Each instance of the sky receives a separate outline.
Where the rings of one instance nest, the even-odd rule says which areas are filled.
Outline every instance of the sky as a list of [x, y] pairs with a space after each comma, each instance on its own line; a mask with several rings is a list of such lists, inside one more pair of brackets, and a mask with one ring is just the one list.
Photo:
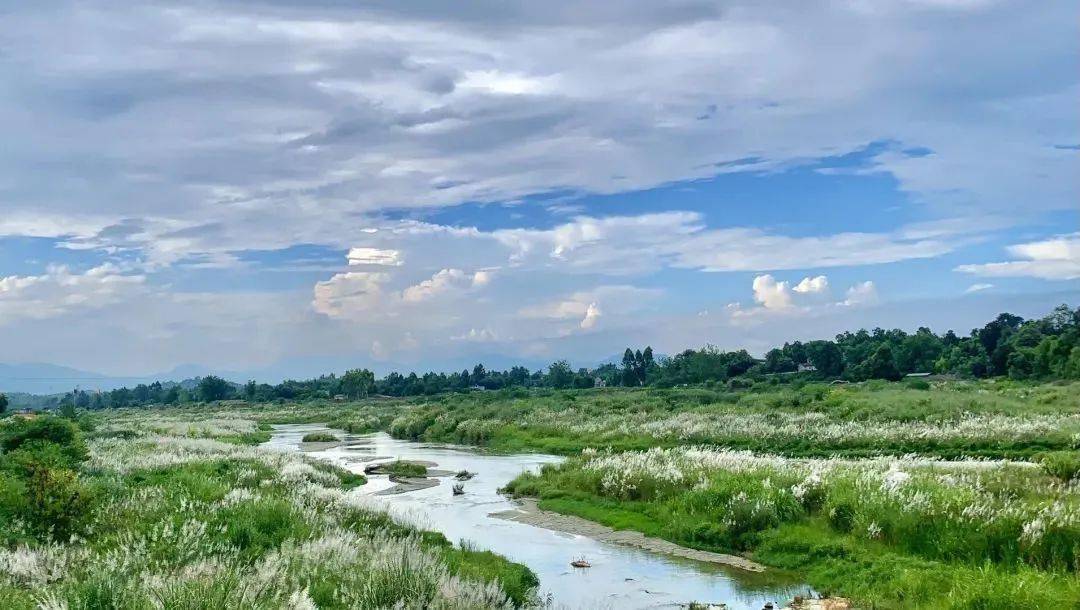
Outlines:
[[968, 330], [1003, 310], [1038, 317], [1062, 302], [1080, 306], [1080, 9], [1074, 1], [917, 0], [755, 1], [346, 2], [327, 0], [0, 2], [0, 362], [50, 362], [115, 375], [145, 375], [188, 363], [219, 370], [305, 375], [348, 368], [446, 370], [477, 362], [593, 364], [645, 343], [666, 354], [707, 344], [759, 353], [784, 340], [825, 338], [860, 326]]

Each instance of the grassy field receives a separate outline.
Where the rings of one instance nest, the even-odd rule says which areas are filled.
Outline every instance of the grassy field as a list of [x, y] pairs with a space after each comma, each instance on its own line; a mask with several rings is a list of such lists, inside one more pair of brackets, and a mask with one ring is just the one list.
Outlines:
[[578, 456], [561, 466], [518, 478], [507, 487], [512, 494], [540, 498], [542, 508], [584, 517], [618, 528], [632, 529], [697, 548], [746, 554], [766, 564], [800, 571], [819, 590], [845, 595], [876, 608], [962, 609], [1080, 607], [1080, 481], [1080, 384], [1023, 384], [1006, 381], [759, 385], [746, 389], [602, 390], [524, 395], [490, 393], [448, 396], [412, 405], [392, 420], [388, 430], [397, 437], [482, 445], [498, 451], [539, 450]]
[[630, 450], [705, 444], [792, 456], [825, 457], [915, 453], [951, 457], [974, 456], [1027, 458], [1046, 451], [1074, 449], [1080, 441], [1080, 384], [1044, 385], [987, 382], [897, 383], [873, 382], [847, 385], [761, 385], [749, 390], [680, 389], [590, 390], [575, 392], [494, 392], [452, 395], [417, 402], [391, 421], [389, 431], [398, 438], [482, 445], [500, 451], [536, 450], [573, 455], [588, 447]]
[[[87, 440], [47, 447], [31, 444], [31, 458], [5, 447], [0, 485], [1, 537], [0, 607], [104, 607], [97, 600], [117, 600], [130, 607], [217, 607], [230, 604], [293, 608], [306, 600], [320, 607], [381, 606], [400, 602], [450, 608], [527, 603], [536, 582], [526, 568], [388, 520], [348, 490], [363, 478], [293, 455], [269, 454], [253, 446], [270, 438], [269, 424], [322, 422], [356, 433], [384, 430], [399, 438], [476, 445], [490, 451], [545, 451], [571, 456], [565, 464], [513, 480], [507, 492], [539, 498], [541, 507], [715, 551], [734, 552], [801, 574], [820, 591], [848, 596], [873, 608], [969, 609], [1080, 608], [1080, 384], [1029, 384], [1005, 381], [858, 384], [760, 383], [748, 388], [608, 389], [571, 391], [517, 390], [338, 403], [219, 403], [172, 409], [106, 411], [83, 419]], [[35, 520], [18, 498], [34, 485], [65, 492], [28, 494], [48, 518]], [[25, 471], [36, 460], [49, 464], [50, 480]]]
[[83, 421], [86, 434], [66, 419], [42, 417], [32, 421], [10, 419], [0, 424], [4, 452], [0, 457], [0, 608], [121, 608], [354, 608], [361, 607], [498, 608], [530, 602], [537, 582], [530, 570], [487, 552], [454, 546], [440, 535], [391, 520], [349, 489], [365, 482], [363, 477], [299, 455], [276, 453], [250, 446], [269, 436], [251, 419], [146, 412], [121, 412]]

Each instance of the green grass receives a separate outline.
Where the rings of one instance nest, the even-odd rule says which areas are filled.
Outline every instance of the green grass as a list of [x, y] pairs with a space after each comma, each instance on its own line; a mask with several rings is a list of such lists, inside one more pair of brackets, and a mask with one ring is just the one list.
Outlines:
[[[721, 452], [714, 468], [699, 465], [714, 459], [697, 453], [681, 461], [610, 454], [544, 467], [539, 474], [522, 474], [505, 488], [511, 495], [539, 497], [539, 508], [578, 516], [618, 529], [633, 530], [691, 547], [712, 551], [745, 554], [768, 565], [801, 573], [817, 590], [840, 594], [877, 608], [954, 609], [1080, 607], [1080, 524], [1071, 517], [1080, 505], [1076, 493], [1036, 467], [963, 465], [953, 469], [930, 462], [904, 462], [905, 477], [873, 469], [872, 463], [823, 461], [817, 465], [799, 461]], [[1035, 519], [1045, 527], [1031, 538], [1026, 526]], [[982, 506], [987, 516], [967, 515], [965, 507]], [[899, 491], [882, 487], [895, 480]]]
[[[743, 553], [769, 565], [797, 572], [820, 591], [851, 596], [869, 607], [982, 610], [1079, 606], [1080, 530], [1071, 518], [1080, 459], [1080, 383], [1022, 383], [1008, 380], [892, 383], [874, 382], [837, 386], [776, 379], [737, 389], [722, 387], [503, 391], [340, 403], [194, 405], [150, 414], [144, 410], [95, 415], [92, 442], [132, 442], [163, 429], [243, 446], [265, 441], [273, 423], [324, 423], [353, 434], [384, 430], [397, 438], [469, 444], [494, 452], [541, 452], [574, 456], [591, 447], [603, 455], [702, 445], [799, 458], [856, 460], [852, 471], [841, 470], [794, 500], [788, 492], [807, 478], [807, 471], [788, 465], [725, 473], [692, 471], [684, 481], [631, 473], [629, 485], [605, 485], [600, 474], [585, 472], [576, 460], [561, 468], [545, 467], [541, 475], [522, 475], [507, 487], [511, 493], [539, 498], [541, 508], [576, 515], [620, 529], [630, 529], [706, 550]], [[221, 504], [240, 486], [261, 497], [253, 504], [241, 503], [218, 510], [222, 518], [207, 518], [232, 557], [249, 565], [297, 541], [318, 536], [307, 518], [289, 508], [287, 486], [259, 487], [256, 480], [275, 480], [277, 475], [256, 461], [207, 460], [152, 472], [86, 477], [89, 489], [105, 503], [140, 489], [168, 488], [168, 504], [142, 502], [140, 516], [118, 510], [103, 518], [101, 528], [176, 517], [184, 502]], [[346, 529], [415, 540], [444, 567], [473, 581], [498, 582], [517, 604], [526, 600], [536, 580], [529, 570], [478, 549], [454, 547], [439, 535], [403, 529], [368, 513], [349, 513], [335, 518]], [[859, 470], [879, 456], [908, 454], [946, 458], [1007, 458], [1035, 461], [1038, 467], [1006, 467], [985, 475], [958, 474], [952, 483], [939, 467], [924, 465], [910, 472], [920, 496], [881, 492], [885, 474]], [[430, 595], [431, 581], [412, 566], [399, 566], [400, 571], [378, 575], [380, 589]], [[360, 585], [346, 578], [307, 579], [310, 597], [322, 607], [335, 607], [335, 590]], [[87, 600], [130, 595], [123, 582], [88, 574], [80, 583]], [[362, 476], [317, 467], [341, 489], [363, 483]], [[1049, 517], [1027, 543], [1020, 532], [1043, 506]], [[206, 600], [225, 601], [233, 582], [208, 583]], [[17, 592], [0, 586], [0, 607], [31, 604]], [[386, 467], [398, 476], [424, 476], [424, 467], [400, 462]], [[25, 496], [16, 483], [5, 484], [0, 471], [0, 500]], [[968, 507], [997, 511], [999, 517], [986, 522], [964, 516]], [[200, 592], [179, 588], [171, 592], [182, 608]], [[4, 538], [10, 545], [33, 534], [8, 530]], [[376, 596], [363, 603], [390, 605], [397, 602]]]
[[422, 477], [427, 475], [428, 468], [421, 464], [407, 461], [395, 460], [395, 461], [380, 465], [380, 470], [392, 476], [405, 477]]
[[[80, 519], [73, 539], [51, 540], [48, 534], [29, 527], [25, 518], [4, 518], [25, 511], [26, 485], [20, 478], [8, 474], [16, 449], [0, 455], [0, 565], [14, 567], [0, 574], [0, 608], [64, 607], [73, 609], [122, 608], [128, 609], [252, 607], [282, 609], [314, 602], [319, 608], [388, 607], [491, 607], [508, 598], [516, 607], [532, 602], [537, 578], [528, 568], [487, 552], [452, 545], [439, 533], [421, 531], [349, 501], [348, 489], [364, 482], [364, 477], [301, 455], [249, 450], [226, 430], [241, 427], [233, 424], [172, 426], [182, 436], [146, 437], [142, 431], [162, 426], [157, 422], [143, 421], [132, 434], [109, 432], [91, 438], [88, 463], [77, 467], [76, 482], [87, 492], [88, 504], [69, 505], [70, 498], [53, 498], [63, 509], [78, 508]], [[10, 430], [0, 427], [0, 440], [11, 446], [21, 443]], [[58, 458], [67, 453], [40, 449], [37, 460]], [[193, 438], [189, 430], [198, 430], [212, 438]]]
[[314, 443], [337, 442], [341, 440], [335, 435], [328, 432], [315, 432], [306, 434], [302, 438], [302, 442], [309, 443]]

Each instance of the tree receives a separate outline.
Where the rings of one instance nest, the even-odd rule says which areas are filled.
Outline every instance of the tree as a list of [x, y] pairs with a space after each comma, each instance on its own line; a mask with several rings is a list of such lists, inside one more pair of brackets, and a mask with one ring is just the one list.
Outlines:
[[231, 394], [232, 390], [231, 384], [227, 381], [219, 377], [212, 375], [208, 375], [200, 380], [198, 386], [198, 395], [201, 400], [205, 402], [211, 402], [225, 399]]
[[808, 361], [817, 371], [819, 375], [826, 377], [838, 377], [842, 373], [844, 368], [843, 355], [839, 347], [832, 341], [817, 340], [809, 342], [805, 345], [805, 349]]
[[353, 369], [347, 371], [341, 378], [341, 387], [343, 392], [348, 396], [354, 398], [366, 397], [375, 386], [375, 379], [374, 375], [370, 370], [364, 369]]
[[547, 378], [548, 385], [555, 388], [562, 389], [570, 387], [574, 379], [574, 374], [569, 364], [565, 359], [552, 363], [549, 367]]
[[855, 375], [861, 379], [872, 379], [899, 380], [902, 376], [896, 365], [892, 350], [888, 344], [881, 344], [867, 359], [856, 368]]
[[4, 413], [9, 403], [9, 401], [6, 395], [0, 392], [0, 414]]
[[796, 370], [797, 366], [794, 360], [786, 355], [783, 349], [775, 348], [766, 353], [765, 357], [764, 370], [769, 373], [774, 373], [791, 372]]

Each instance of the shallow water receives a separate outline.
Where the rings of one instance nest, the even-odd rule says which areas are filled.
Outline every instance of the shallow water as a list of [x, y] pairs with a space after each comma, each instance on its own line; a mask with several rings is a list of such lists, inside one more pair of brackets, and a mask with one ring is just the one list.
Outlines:
[[[360, 473], [372, 457], [436, 461], [439, 470], [468, 470], [479, 474], [465, 484], [465, 496], [451, 495], [452, 478], [441, 478], [439, 486], [403, 494], [371, 497], [373, 501], [425, 528], [441, 532], [453, 541], [467, 540], [480, 549], [490, 550], [529, 566], [539, 577], [542, 596], [550, 595], [555, 608], [677, 608], [692, 601], [703, 603], [725, 603], [731, 610], [760, 610], [767, 601], [780, 605], [797, 594], [806, 594], [808, 589], [799, 583], [779, 582], [776, 573], [761, 575], [716, 565], [675, 558], [487, 516], [514, 507], [513, 501], [497, 493], [497, 489], [525, 470], [538, 470], [542, 464], [562, 461], [561, 457], [537, 454], [485, 455], [460, 447], [435, 445], [397, 440], [385, 434], [355, 435], [339, 434], [346, 440], [342, 446], [309, 454], [332, 461]], [[300, 438], [308, 432], [327, 429], [319, 425], [276, 426], [273, 437], [265, 446], [281, 450], [299, 450]], [[373, 475], [361, 491], [370, 494], [394, 485], [383, 475]], [[584, 556], [594, 567], [587, 569], [572, 568], [568, 562]]]

